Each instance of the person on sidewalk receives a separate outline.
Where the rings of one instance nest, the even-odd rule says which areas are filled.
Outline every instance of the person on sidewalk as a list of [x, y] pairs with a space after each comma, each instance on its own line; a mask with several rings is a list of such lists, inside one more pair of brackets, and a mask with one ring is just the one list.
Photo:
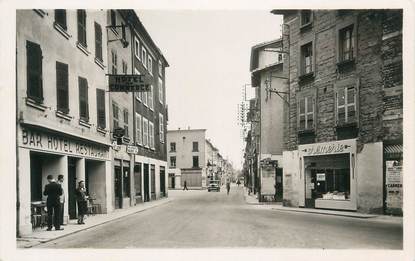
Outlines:
[[60, 184], [62, 189], [62, 195], [60, 195], [60, 216], [59, 214], [60, 221], [60, 225], [64, 225], [64, 212], [65, 196], [63, 186], [64, 188], [64, 183], [63, 185], [64, 180], [64, 176], [62, 175], [58, 175], [58, 184]]
[[229, 195], [230, 189], [230, 183], [229, 181], [226, 183], [227, 195]]
[[86, 191], [84, 181], [79, 181], [78, 183], [78, 187], [76, 190], [76, 196], [78, 207], [78, 224], [85, 224], [84, 222], [85, 216], [87, 212], [87, 202], [88, 196], [86, 195]]
[[184, 184], [183, 191], [186, 190], [188, 190], [187, 186], [187, 182], [188, 181], [184, 180]]
[[60, 195], [62, 195], [62, 189], [60, 184], [56, 183], [56, 182], [52, 175], [47, 175], [48, 184], [44, 186], [46, 187], [44, 189], [43, 195], [47, 196], [47, 204], [46, 202], [48, 219], [47, 222], [48, 226], [47, 231], [51, 231], [52, 229], [52, 222], [55, 229], [56, 230], [63, 230], [63, 228], [60, 228], [60, 218], [59, 220], [60, 212]]

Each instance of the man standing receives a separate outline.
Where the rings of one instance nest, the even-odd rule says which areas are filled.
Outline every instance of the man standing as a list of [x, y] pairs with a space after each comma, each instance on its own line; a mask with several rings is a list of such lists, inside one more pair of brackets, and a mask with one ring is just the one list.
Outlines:
[[187, 186], [187, 182], [188, 181], [184, 180], [184, 185], [183, 190], [188, 190]]
[[60, 216], [59, 214], [60, 225], [64, 225], [64, 210], [65, 196], [63, 186], [64, 186], [63, 182], [64, 180], [64, 176], [62, 175], [58, 175], [58, 182], [61, 186], [62, 190], [62, 195], [60, 197]]
[[63, 228], [60, 228], [60, 222], [59, 218], [60, 214], [60, 195], [62, 195], [62, 189], [60, 184], [56, 183], [52, 175], [48, 175], [47, 178], [49, 184], [45, 185], [45, 189], [44, 190], [43, 195], [47, 196], [47, 209], [48, 219], [47, 224], [48, 222], [48, 227], [47, 231], [51, 231], [52, 229], [52, 217], [53, 219], [53, 225], [55, 228], [55, 230], [63, 230]]

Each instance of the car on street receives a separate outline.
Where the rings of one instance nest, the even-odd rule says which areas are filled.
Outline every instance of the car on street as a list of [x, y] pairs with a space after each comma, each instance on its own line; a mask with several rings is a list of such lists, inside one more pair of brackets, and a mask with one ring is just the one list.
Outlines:
[[220, 181], [218, 180], [210, 180], [209, 182], [208, 189], [207, 187], [208, 192], [215, 191], [219, 192], [220, 190]]

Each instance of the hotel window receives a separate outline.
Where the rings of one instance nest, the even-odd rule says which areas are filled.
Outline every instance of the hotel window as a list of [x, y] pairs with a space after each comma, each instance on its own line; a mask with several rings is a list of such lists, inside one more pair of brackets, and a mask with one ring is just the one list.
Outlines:
[[134, 37], [134, 51], [136, 58], [140, 60], [140, 54], [139, 41], [137, 37]]
[[79, 43], [85, 47], [87, 47], [86, 30], [86, 11], [84, 10], [77, 10], [77, 16], [78, 34], [78, 43]]
[[161, 60], [159, 60], [158, 65], [158, 70], [159, 76], [162, 76], [162, 72], [163, 68]]
[[309, 130], [314, 128], [314, 105], [315, 99], [314, 101], [313, 96], [306, 96], [308, 97], [300, 98], [299, 103], [299, 118], [298, 116], [299, 121], [298, 122], [300, 131], [305, 130]]
[[176, 143], [175, 142], [171, 142], [170, 145], [170, 152], [176, 152]]
[[151, 76], [152, 74], [153, 76], [153, 65], [151, 56], [149, 54], [148, 59], [148, 70]]
[[97, 101], [97, 124], [98, 128], [103, 129], [105, 129], [106, 125], [106, 121], [105, 104], [105, 90], [100, 89], [96, 89]]
[[152, 150], [153, 149], [155, 148], [154, 133], [154, 125], [153, 123], [149, 121], [149, 146]]
[[113, 130], [114, 130], [119, 127], [119, 108], [117, 104], [115, 103], [112, 104], [113, 118]]
[[149, 127], [148, 120], [143, 117], [143, 146], [148, 147], [149, 145]]
[[95, 32], [95, 58], [102, 62], [103, 61], [102, 50], [102, 30], [100, 25], [99, 24], [95, 22], [94, 24]]
[[164, 97], [163, 92], [164, 94], [163, 89], [163, 81], [159, 76], [158, 81], [158, 85], [159, 101], [162, 105], [163, 103]]
[[302, 10], [301, 13], [301, 26], [305, 26], [311, 24], [312, 20], [312, 14], [311, 10]]
[[69, 101], [68, 80], [68, 65], [63, 63], [57, 62], [56, 63], [56, 76], [57, 98], [57, 110], [66, 114], [69, 112]]
[[312, 47], [312, 42], [310, 42], [302, 46], [301, 47], [301, 75], [305, 75], [313, 72], [313, 49], [312, 51], [313, 45]]
[[115, 50], [111, 50], [111, 73], [113, 74], [117, 74], [117, 52]]
[[61, 27], [62, 29], [67, 30], [67, 25], [66, 10], [64, 9], [56, 9], [55, 12], [55, 23]]
[[354, 40], [353, 29], [353, 25], [347, 26], [349, 27], [344, 28], [339, 31], [339, 57], [341, 62], [350, 60], [354, 59], [354, 54], [353, 56], [354, 48]]
[[81, 77], [78, 78], [79, 88], [79, 93], [80, 109], [79, 107], [80, 115], [80, 119], [83, 120], [87, 122], [89, 121], [89, 114], [88, 95], [88, 84], [86, 79]]
[[142, 49], [142, 54], [141, 58], [143, 59], [141, 59], [143, 64], [146, 69], [147, 67], [147, 52], [145, 48], [143, 46]]
[[193, 156], [193, 163], [192, 167], [194, 168], [198, 168], [199, 166], [199, 157], [197, 156]]
[[176, 156], [171, 156], [170, 159], [170, 166], [171, 168], [175, 168], [176, 166]]
[[142, 145], [142, 118], [140, 114], [136, 113], [136, 140], [137, 144]]
[[153, 110], [154, 106], [154, 101], [153, 103], [154, 98], [153, 100], [154, 94], [153, 89], [153, 85], [150, 85], [150, 91], [148, 93], [148, 105], [151, 110]]
[[128, 128], [129, 122], [128, 118], [129, 116], [128, 109], [125, 108], [123, 111], [123, 114], [124, 128], [125, 131], [124, 134], [125, 137], [129, 137], [129, 135], [128, 131], [129, 127]]
[[127, 63], [123, 60], [122, 61], [122, 70], [123, 74], [128, 74], [128, 67]]
[[192, 151], [194, 152], [198, 152], [199, 151], [198, 146], [198, 142], [193, 142], [192, 145]]
[[341, 125], [349, 123], [353, 123], [357, 122], [356, 103], [356, 91], [355, 87], [343, 87], [338, 89], [336, 94], [337, 106], [337, 125]]
[[39, 103], [43, 103], [42, 68], [42, 58], [43, 60], [42, 51], [39, 45], [28, 40], [26, 44], [27, 62], [27, 97]]
[[163, 114], [160, 113], [159, 116], [159, 130], [160, 142], [163, 143], [164, 143], [164, 118]]

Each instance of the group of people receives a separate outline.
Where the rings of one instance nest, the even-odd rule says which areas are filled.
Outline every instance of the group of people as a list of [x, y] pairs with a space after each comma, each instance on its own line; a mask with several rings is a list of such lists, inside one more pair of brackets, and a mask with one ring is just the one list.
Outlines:
[[[63, 188], [64, 176], [59, 174], [57, 182], [52, 175], [48, 175], [47, 178], [48, 182], [45, 186], [44, 190], [43, 195], [47, 196], [46, 204], [48, 217], [47, 220], [47, 231], [51, 231], [53, 226], [56, 230], [65, 230], [60, 226], [64, 226], [64, 212], [65, 196]], [[87, 195], [84, 181], [78, 181], [78, 187], [75, 192], [77, 201], [78, 209], [78, 224], [84, 224], [85, 217], [87, 213], [87, 203], [88, 197]]]

